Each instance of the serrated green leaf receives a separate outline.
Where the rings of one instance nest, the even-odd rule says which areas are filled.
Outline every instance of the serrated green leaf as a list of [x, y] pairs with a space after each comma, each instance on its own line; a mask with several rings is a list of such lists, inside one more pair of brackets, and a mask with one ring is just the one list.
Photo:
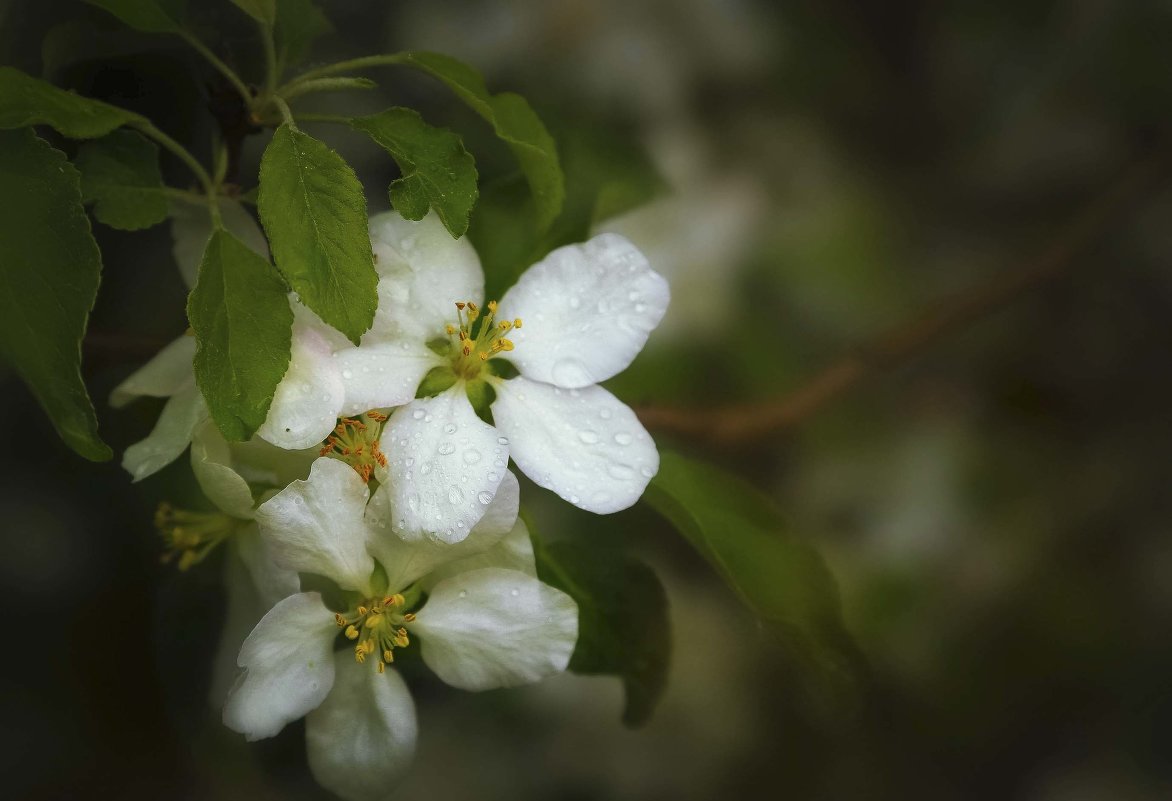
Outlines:
[[0, 131], [0, 355], [13, 366], [38, 399], [63, 440], [83, 457], [96, 461], [109, 459], [113, 453], [98, 435], [96, 415], [80, 374], [81, 343], [100, 280], [101, 257], [81, 201], [80, 176], [62, 153], [28, 130]]
[[217, 229], [209, 240], [200, 266], [198, 282], [188, 298], [187, 314], [199, 344], [194, 359], [195, 377], [215, 422], [226, 440], [246, 441], [265, 420], [276, 389], [289, 365], [293, 316], [285, 285], [267, 261], [225, 230]]
[[126, 24], [137, 30], [150, 33], [176, 33], [182, 30], [186, 7], [186, 0], [83, 0], [88, 3], [101, 8], [115, 15]]
[[328, 19], [312, 0], [277, 0], [277, 17], [275, 29], [276, 44], [283, 63], [287, 65], [298, 63], [308, 55], [315, 40], [321, 36], [331, 32], [333, 28]]
[[104, 224], [123, 230], [136, 230], [152, 226], [164, 220], [168, 212], [168, 205], [158, 161], [158, 149], [153, 143], [133, 131], [117, 130], [100, 139], [85, 143], [79, 149], [75, 164], [82, 175], [81, 185], [84, 202], [94, 203], [93, 215]]
[[536, 224], [539, 230], [545, 230], [559, 216], [565, 197], [565, 186], [555, 141], [526, 100], [515, 93], [492, 94], [488, 92], [482, 76], [471, 67], [449, 56], [427, 52], [409, 52], [402, 55], [401, 63], [420, 69], [445, 83], [456, 95], [493, 126], [495, 132], [511, 149], [519, 163], [533, 195]]
[[355, 345], [373, 321], [377, 302], [375, 272], [362, 187], [350, 166], [325, 144], [286, 123], [278, 127], [261, 160], [258, 208], [278, 268], [303, 302], [326, 322], [345, 334]]
[[533, 542], [539, 579], [573, 596], [579, 607], [579, 636], [569, 666], [572, 672], [590, 675], [616, 675], [622, 678], [626, 698], [622, 720], [625, 725], [636, 728], [649, 720], [665, 688], [671, 651], [671, 635], [666, 592], [653, 570], [641, 561], [576, 542], [563, 541], [546, 544], [534, 535]]
[[791, 535], [769, 500], [744, 481], [713, 466], [693, 461], [672, 452], [663, 452], [658, 473], [643, 498], [672, 523], [755, 613], [779, 636], [792, 654], [810, 663], [835, 691], [849, 696], [856, 687], [865, 666], [862, 655], [845, 628], [836, 583], [818, 551]]
[[390, 194], [393, 207], [407, 219], [418, 220], [425, 216], [429, 207], [433, 208], [453, 237], [458, 238], [467, 230], [470, 215], [478, 196], [477, 175], [474, 159], [465, 149], [459, 136], [447, 130], [428, 125], [416, 111], [404, 108], [392, 108], [378, 114], [351, 120], [351, 126], [367, 133], [373, 140], [389, 152], [400, 168], [402, 175], [390, 185]]
[[277, 9], [276, 0], [231, 0], [231, 2], [258, 22], [270, 25], [275, 23], [277, 16]]
[[120, 108], [61, 89], [10, 67], [0, 67], [0, 129], [11, 129], [43, 124], [52, 127], [67, 137], [81, 139], [100, 137], [121, 126], [141, 119], [138, 115]]

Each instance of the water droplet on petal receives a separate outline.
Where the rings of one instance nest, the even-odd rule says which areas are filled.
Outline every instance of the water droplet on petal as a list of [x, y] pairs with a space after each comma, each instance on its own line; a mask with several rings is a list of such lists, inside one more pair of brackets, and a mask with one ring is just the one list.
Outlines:
[[477, 496], [477, 498], [482, 505], [488, 505], [493, 501], [494, 495], [486, 491], [481, 491]]
[[520, 595], [519, 590], [520, 589], [514, 588], [509, 592], [512, 597], [516, 597]]
[[498, 444], [507, 445], [509, 442], [508, 438], [504, 436], [497, 437]]
[[417, 420], [422, 419], [425, 415], [424, 409], [416, 408], [412, 413], [412, 417]]
[[633, 440], [632, 436], [628, 433], [624, 432], [618, 432], [613, 435], [613, 438], [616, 443], [623, 446], [630, 444]]
[[578, 432], [578, 437], [580, 441], [586, 444], [594, 444], [599, 441], [599, 437], [597, 433], [591, 430], [583, 430]]
[[614, 464], [609, 466], [607, 471], [610, 476], [617, 480], [629, 480], [635, 476], [635, 471], [629, 466], [618, 464]]
[[450, 424], [445, 425], [444, 429], [445, 433], [450, 434], [455, 434], [457, 430], [457, 426], [452, 423], [448, 423]]
[[475, 449], [469, 449], [463, 453], [463, 460], [465, 463], [470, 465], [479, 462], [482, 457], [479, 451]]
[[346, 369], [341, 372], [343, 379], [351, 379], [353, 376], [352, 370]]
[[609, 408], [605, 408], [605, 407], [599, 410], [599, 417], [603, 419], [610, 419], [612, 416], [612, 412]]
[[454, 485], [451, 485], [448, 490], [448, 499], [451, 504], [459, 504], [463, 499], [463, 493], [460, 488]]
[[445, 442], [440, 444], [437, 448], [437, 452], [441, 455], [449, 455], [453, 453], [456, 447], [450, 442]]

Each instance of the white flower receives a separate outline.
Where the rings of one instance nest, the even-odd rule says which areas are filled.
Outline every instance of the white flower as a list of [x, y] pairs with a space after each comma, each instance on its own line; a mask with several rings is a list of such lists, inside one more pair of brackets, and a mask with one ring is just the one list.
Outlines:
[[[629, 366], [665, 312], [669, 298], [668, 286], [627, 239], [607, 233], [582, 244], [559, 248], [528, 270], [499, 303], [483, 304], [483, 275], [474, 252], [463, 240], [451, 240], [434, 214], [416, 223], [389, 212], [371, 220], [372, 237], [381, 273], [379, 313], [384, 325], [395, 326], [400, 340], [428, 341], [437, 352], [432, 362], [452, 386], [436, 395], [411, 401], [394, 413], [383, 432], [383, 448], [390, 460], [391, 481], [379, 488], [376, 504], [397, 509], [392, 528], [406, 539], [435, 538], [454, 543], [463, 538], [492, 499], [510, 456], [531, 479], [581, 508], [598, 513], [616, 512], [635, 503], [658, 468], [656, 445], [630, 409], [598, 384]], [[491, 405], [492, 426], [480, 420], [468, 397], [480, 397], [487, 385], [496, 396]], [[501, 367], [501, 359], [512, 362], [514, 376]], [[435, 242], [443, 242], [447, 255], [432, 250]]]
[[[479, 690], [530, 683], [566, 669], [577, 635], [577, 608], [571, 597], [538, 581], [526, 528], [516, 517], [519, 491], [516, 479], [508, 475], [474, 531], [459, 545], [401, 541], [381, 526], [377, 513], [367, 514], [368, 486], [355, 470], [337, 459], [315, 460], [308, 480], [296, 481], [257, 509], [257, 520], [277, 562], [287, 569], [324, 575], [350, 594], [351, 602], [344, 613], [330, 610], [317, 592], [298, 593], [279, 602], [259, 623], [241, 647], [238, 664], [245, 669], [225, 704], [224, 723], [252, 740], [276, 735], [288, 722], [307, 715], [306, 738], [310, 768], [321, 785], [348, 800], [383, 796], [401, 776], [413, 753], [416, 728], [413, 704], [401, 677], [385, 667], [393, 662], [395, 649], [410, 646], [418, 636], [423, 661], [447, 683], [464, 689]], [[350, 647], [334, 652], [338, 640]]]

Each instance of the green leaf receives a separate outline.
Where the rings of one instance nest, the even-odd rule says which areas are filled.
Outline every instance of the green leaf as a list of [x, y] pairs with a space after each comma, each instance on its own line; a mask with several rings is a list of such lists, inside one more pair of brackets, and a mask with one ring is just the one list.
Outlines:
[[153, 143], [133, 131], [117, 130], [100, 139], [86, 143], [79, 148], [75, 163], [82, 175], [81, 185], [84, 202], [94, 202], [93, 216], [106, 225], [123, 230], [136, 230], [149, 227], [163, 221], [168, 213], [168, 204], [158, 162], [158, 149]]
[[636, 728], [649, 720], [665, 688], [671, 651], [671, 635], [666, 592], [653, 570], [642, 561], [577, 542], [562, 541], [546, 544], [534, 535], [533, 541], [539, 579], [573, 596], [579, 607], [579, 636], [569, 666], [572, 672], [590, 675], [616, 675], [622, 678], [626, 699], [622, 720], [625, 725]]
[[308, 55], [314, 40], [334, 30], [329, 21], [312, 0], [277, 0], [277, 15], [275, 29], [275, 36], [277, 48], [283, 63], [289, 65], [300, 62]]
[[194, 363], [196, 380], [216, 423], [226, 440], [246, 441], [265, 420], [276, 389], [289, 366], [293, 315], [285, 286], [268, 262], [230, 233], [218, 228], [209, 240], [200, 267], [198, 282], [188, 298], [187, 314], [198, 342]]
[[433, 208], [454, 238], [462, 236], [468, 228], [469, 218], [478, 196], [476, 167], [473, 158], [465, 149], [459, 136], [447, 130], [429, 126], [414, 109], [392, 108], [378, 114], [351, 120], [352, 126], [367, 133], [373, 140], [389, 152], [400, 168], [402, 175], [390, 185], [390, 196], [393, 207], [407, 219], [418, 220], [425, 216], [429, 207]]
[[101, 257], [81, 201], [80, 176], [62, 153], [28, 130], [0, 131], [0, 355], [11, 364], [34, 393], [63, 440], [83, 457], [96, 461], [110, 459], [111, 451], [98, 435], [96, 415], [80, 374], [81, 343], [100, 280]]
[[554, 139], [525, 99], [514, 93], [489, 94], [481, 75], [471, 67], [446, 55], [427, 52], [409, 52], [402, 55], [401, 63], [417, 68], [442, 81], [469, 106], [492, 125], [497, 136], [509, 146], [520, 164], [534, 198], [534, 211], [538, 230], [544, 230], [559, 216], [565, 197], [564, 180]]
[[673, 524], [742, 599], [778, 634], [794, 655], [810, 663], [836, 692], [849, 694], [856, 687], [866, 663], [843, 623], [837, 586], [822, 558], [810, 545], [792, 536], [769, 500], [744, 481], [717, 468], [664, 451], [658, 472], [643, 498]]
[[230, 0], [235, 5], [258, 22], [269, 25], [273, 25], [277, 17], [277, 11], [276, 0]]
[[183, 29], [182, 21], [185, 15], [186, 5], [185, 0], [84, 0], [89, 3], [112, 13], [129, 26], [143, 32], [154, 33], [177, 33]]
[[350, 166], [330, 148], [286, 122], [277, 129], [261, 160], [258, 208], [277, 266], [303, 303], [346, 336], [356, 344], [372, 323], [377, 304], [375, 272], [362, 187]]
[[100, 137], [121, 126], [141, 120], [138, 115], [120, 108], [66, 91], [10, 67], [0, 67], [0, 129], [20, 128], [43, 124], [52, 127], [67, 137], [81, 139]]

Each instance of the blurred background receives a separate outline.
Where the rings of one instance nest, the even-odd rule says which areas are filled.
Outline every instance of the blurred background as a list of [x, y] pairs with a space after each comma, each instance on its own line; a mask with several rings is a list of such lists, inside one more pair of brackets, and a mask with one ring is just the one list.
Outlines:
[[[642, 507], [603, 520], [573, 510], [530, 484], [522, 495], [549, 537], [588, 537], [638, 553], [658, 570], [671, 596], [675, 652], [665, 699], [646, 728], [623, 729], [619, 680], [566, 676], [529, 688], [471, 695], [447, 688], [417, 666], [405, 666], [420, 711], [419, 757], [400, 797], [442, 799], [989, 798], [1040, 801], [1140, 800], [1172, 797], [1172, 494], [1167, 487], [1172, 428], [1172, 192], [1156, 178], [1065, 256], [1060, 274], [994, 307], [781, 430], [734, 443], [656, 430], [659, 443], [728, 466], [773, 497], [795, 534], [823, 553], [840, 585], [847, 623], [873, 668], [860, 704], [829, 702], [803, 662], [767, 634], [687, 543]], [[642, 357], [611, 388], [632, 403], [693, 410], [700, 420], [728, 403], [786, 396], [843, 355], [929, 309], [1025, 270], [1056, 240], [1069, 240], [1069, 220], [1126, 174], [1153, 172], [1168, 140], [1172, 87], [1172, 4], [1157, 1], [794, 0], [513, 0], [509, 2], [320, 0], [335, 30], [319, 42], [311, 63], [407, 48], [447, 51], [483, 70], [492, 89], [524, 93], [558, 137], [571, 191], [602, 173], [647, 203], [610, 217], [598, 206], [591, 227], [628, 234], [672, 282], [673, 306]], [[162, 564], [151, 513], [160, 500], [199, 505], [186, 460], [135, 486], [115, 463], [92, 465], [66, 451], [23, 386], [0, 366], [0, 429], [9, 454], [0, 464], [0, 599], [12, 633], [0, 671], [0, 796], [16, 799], [324, 799], [307, 772], [300, 724], [269, 741], [246, 746], [208, 703], [211, 664], [225, 603], [216, 558], [183, 575]], [[150, 115], [165, 132], [195, 131], [186, 145], [207, 156], [209, 71], [176, 41], [131, 34], [101, 12], [64, 0], [0, 0], [0, 62]], [[85, 351], [85, 369], [106, 438], [118, 451], [148, 433], [160, 406], [147, 400], [117, 413], [106, 404], [109, 389], [186, 327], [168, 225], [130, 234], [95, 225], [106, 268]], [[463, 133], [489, 187], [511, 164], [481, 124], [427, 79], [384, 70], [381, 91], [337, 99], [321, 109], [359, 113], [402, 102]], [[226, 2], [206, 2], [195, 14], [212, 49], [249, 75], [257, 56], [249, 22]], [[394, 164], [367, 141], [325, 127], [312, 130], [346, 155], [364, 181], [372, 211], [384, 208]], [[264, 137], [251, 139], [244, 174], [253, 175]], [[178, 164], [163, 164], [173, 182], [189, 180]]]

